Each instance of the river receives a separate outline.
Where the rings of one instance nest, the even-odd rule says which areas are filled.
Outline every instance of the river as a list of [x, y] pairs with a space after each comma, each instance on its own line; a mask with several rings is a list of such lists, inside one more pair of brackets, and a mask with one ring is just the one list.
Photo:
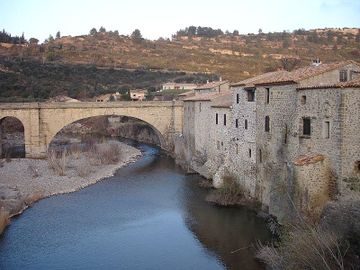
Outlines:
[[13, 219], [11, 224], [0, 238], [0, 270], [17, 269], [35, 270], [49, 269], [175, 269], [265, 269], [253, 258], [255, 241], [269, 239], [270, 235], [263, 220], [253, 212], [244, 208], [231, 208], [219, 207], [205, 202], [206, 190], [199, 188], [197, 184], [200, 177], [196, 175], [187, 175], [175, 165], [173, 159], [162, 153], [159, 149], [143, 144], [136, 144], [145, 154], [138, 161], [118, 170], [114, 176], [75, 193], [55, 196], [40, 201], [17, 218]]

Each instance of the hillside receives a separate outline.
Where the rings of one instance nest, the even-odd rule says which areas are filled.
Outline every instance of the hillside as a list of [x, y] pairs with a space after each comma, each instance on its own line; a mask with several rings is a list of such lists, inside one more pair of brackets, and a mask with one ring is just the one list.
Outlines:
[[[94, 67], [100, 74], [106, 70], [111, 73], [117, 72], [118, 68], [133, 69], [155, 73], [160, 70], [166, 74], [172, 72], [173, 76], [166, 76], [161, 79], [142, 84], [140, 78], [136, 78], [137, 86], [148, 87], [158, 87], [162, 82], [176, 78], [179, 74], [173, 74], [177, 71], [197, 72], [216, 74], [233, 82], [262, 73], [283, 68], [288, 69], [308, 65], [312, 59], [319, 58], [324, 62], [340, 61], [351, 59], [360, 62], [360, 38], [359, 29], [353, 28], [337, 29], [297, 30], [293, 32], [262, 33], [260, 29], [258, 34], [240, 35], [236, 32], [232, 33], [224, 33], [220, 30], [214, 30], [210, 28], [189, 27], [176, 33], [171, 40], [160, 39], [152, 41], [132, 36], [123, 36], [111, 31], [96, 32], [88, 35], [74, 37], [70, 36], [52, 39], [46, 43], [39, 45], [34, 42], [18, 45], [0, 43], [0, 57], [2, 61], [0, 72], [2, 78], [8, 69], [12, 70], [14, 66], [21, 69], [24, 61], [34, 66], [37, 62], [38, 69], [42, 70], [41, 74], [45, 76], [45, 71], [49, 66], [49, 71], [53, 72], [53, 67], [61, 67], [71, 73], [76, 69], [86, 70]], [[104, 87], [97, 92], [105, 91], [120, 82], [121, 87], [134, 87], [133, 83], [118, 81], [114, 84]], [[16, 84], [28, 84], [23, 80], [28, 80], [24, 74]], [[38, 77], [29, 73], [32, 78], [32, 82], [36, 85]], [[62, 84], [68, 80], [65, 73], [61, 78]], [[85, 80], [91, 81], [95, 73]], [[204, 76], [194, 81], [206, 80]], [[0, 79], [0, 86], [4, 86], [3, 79]], [[79, 87], [73, 84], [68, 88]], [[52, 83], [58, 84], [53, 77]], [[87, 76], [86, 72], [80, 76]]]

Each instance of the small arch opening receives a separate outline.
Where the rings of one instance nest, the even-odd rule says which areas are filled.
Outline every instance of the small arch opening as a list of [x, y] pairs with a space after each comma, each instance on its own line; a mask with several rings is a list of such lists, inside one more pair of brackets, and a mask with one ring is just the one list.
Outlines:
[[25, 158], [25, 144], [24, 131], [24, 127], [22, 123], [17, 117], [3, 117], [5, 118], [0, 119], [0, 150], [1, 158]]

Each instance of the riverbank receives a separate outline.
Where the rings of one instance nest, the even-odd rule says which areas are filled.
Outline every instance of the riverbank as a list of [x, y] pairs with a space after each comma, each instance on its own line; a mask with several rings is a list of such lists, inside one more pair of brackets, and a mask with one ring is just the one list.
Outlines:
[[[112, 162], [102, 162], [102, 157], [90, 155], [90, 151], [83, 152], [78, 149], [69, 152], [66, 156], [63, 173], [55, 170], [53, 164], [47, 160], [21, 159], [13, 159], [9, 162], [5, 160], [0, 160], [1, 164], [0, 173], [0, 218], [0, 225], [5, 226], [8, 218], [19, 214], [37, 200], [53, 195], [73, 192], [86, 187], [114, 174], [116, 170], [136, 160], [141, 155], [141, 151], [124, 143], [116, 141], [111, 141], [101, 144], [95, 144], [95, 148], [99, 149], [112, 148], [116, 148], [120, 153], [118, 158]], [[1, 232], [3, 228], [0, 228], [0, 234]], [[97, 154], [101, 153], [100, 150]]]

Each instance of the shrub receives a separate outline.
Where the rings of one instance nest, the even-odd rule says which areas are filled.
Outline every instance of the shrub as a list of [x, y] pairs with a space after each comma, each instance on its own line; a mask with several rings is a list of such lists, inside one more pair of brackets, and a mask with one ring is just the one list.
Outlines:
[[54, 172], [61, 176], [63, 176], [65, 175], [66, 167], [66, 150], [62, 151], [59, 157], [55, 150], [49, 150], [47, 160], [50, 168], [54, 170]]
[[223, 186], [220, 188], [213, 191], [207, 196], [206, 200], [209, 201], [214, 202], [221, 205], [234, 205], [240, 203], [244, 198], [245, 193], [244, 189], [241, 185], [237, 183], [234, 177], [229, 175], [227, 175], [223, 177]]

